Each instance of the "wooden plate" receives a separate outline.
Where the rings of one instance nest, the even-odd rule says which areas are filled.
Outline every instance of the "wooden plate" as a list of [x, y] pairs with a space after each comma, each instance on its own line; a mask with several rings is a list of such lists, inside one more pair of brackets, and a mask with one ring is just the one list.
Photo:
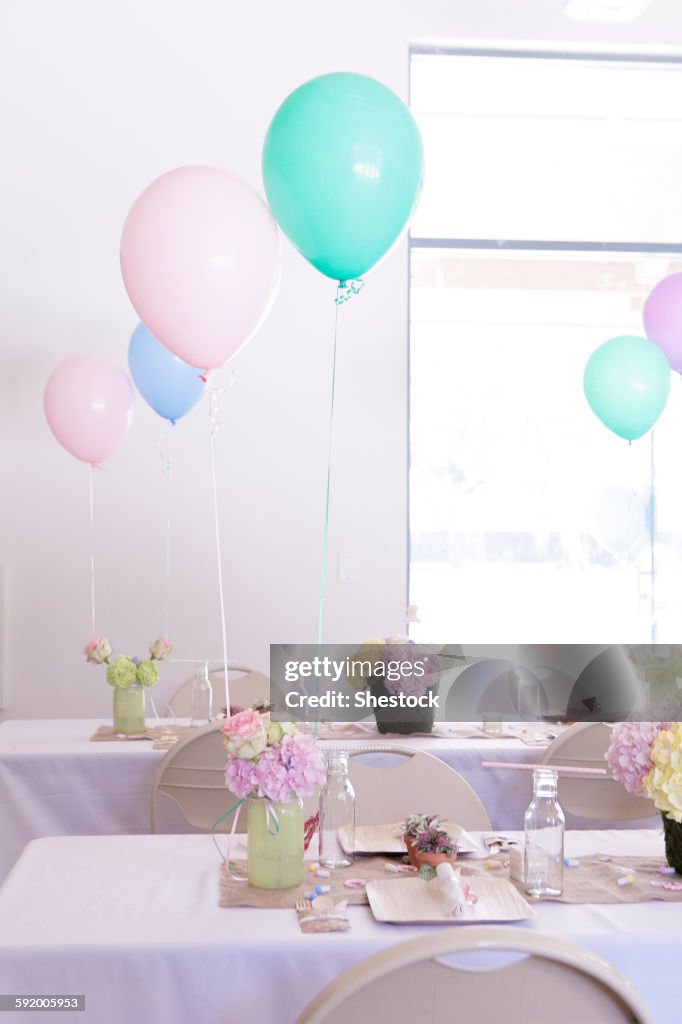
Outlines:
[[[362, 854], [406, 854], [406, 848], [398, 826], [394, 824], [369, 826], [357, 826], [355, 830], [355, 844], [353, 849], [350, 848], [350, 840], [346, 829], [339, 829], [339, 840], [344, 852]], [[459, 855], [477, 851], [481, 849], [472, 836], [457, 824], [444, 822], [441, 827], [451, 834], [459, 848]]]
[[368, 882], [366, 889], [370, 907], [377, 921], [398, 924], [459, 924], [526, 920], [535, 916], [534, 911], [507, 879], [478, 876], [466, 879], [478, 897], [478, 902], [471, 908], [469, 917], [456, 919], [449, 916], [442, 901], [438, 880], [426, 881], [416, 876], [402, 879], [384, 879]]

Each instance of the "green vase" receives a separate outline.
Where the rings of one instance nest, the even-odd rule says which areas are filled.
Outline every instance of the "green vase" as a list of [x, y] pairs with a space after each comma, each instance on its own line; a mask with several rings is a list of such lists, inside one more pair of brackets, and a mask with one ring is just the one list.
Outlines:
[[304, 867], [304, 822], [302, 801], [298, 799], [287, 803], [280, 803], [252, 797], [248, 802], [247, 813], [248, 853], [248, 879], [251, 885], [265, 889], [283, 889], [297, 886], [303, 881]]
[[113, 726], [115, 733], [125, 735], [139, 735], [145, 732], [145, 710], [144, 687], [136, 683], [124, 689], [115, 686], [113, 696]]
[[669, 866], [673, 867], [678, 874], [682, 874], [682, 824], [675, 821], [663, 813], [662, 815], [664, 831], [665, 847], [666, 858]]

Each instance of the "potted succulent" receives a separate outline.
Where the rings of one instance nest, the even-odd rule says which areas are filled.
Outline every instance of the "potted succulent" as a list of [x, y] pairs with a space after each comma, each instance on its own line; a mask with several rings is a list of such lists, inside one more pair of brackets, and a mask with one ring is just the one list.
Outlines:
[[414, 851], [414, 847], [419, 836], [429, 830], [436, 830], [440, 828], [441, 818], [439, 815], [428, 815], [423, 813], [410, 815], [400, 824], [403, 840], [406, 846], [408, 859], [413, 866], [419, 867]]
[[444, 829], [432, 827], [418, 834], [412, 846], [412, 852], [415, 859], [415, 866], [420, 867], [427, 865], [435, 868], [439, 864], [446, 862], [454, 862], [457, 856], [458, 848], [452, 836]]

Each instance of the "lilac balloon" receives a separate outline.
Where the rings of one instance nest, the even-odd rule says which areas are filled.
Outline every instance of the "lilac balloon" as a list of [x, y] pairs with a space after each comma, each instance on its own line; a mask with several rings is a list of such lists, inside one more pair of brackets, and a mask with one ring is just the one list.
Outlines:
[[128, 375], [116, 365], [99, 356], [77, 356], [66, 360], [55, 369], [47, 383], [44, 395], [44, 409], [48, 424], [54, 436], [70, 454], [92, 465], [97, 465], [110, 456], [122, 443], [127, 433], [132, 417], [134, 390]]
[[643, 312], [644, 327], [647, 338], [658, 346], [665, 354], [672, 368], [678, 372], [682, 372], [682, 271], [670, 275], [656, 284], [645, 301]]

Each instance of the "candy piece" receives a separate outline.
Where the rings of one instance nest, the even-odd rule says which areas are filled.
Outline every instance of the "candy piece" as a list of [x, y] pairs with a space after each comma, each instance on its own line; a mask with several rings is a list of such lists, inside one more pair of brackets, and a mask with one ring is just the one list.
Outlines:
[[312, 862], [309, 866], [308, 870], [312, 873], [316, 872], [319, 868], [320, 867], [319, 863], [315, 862]]
[[635, 881], [635, 875], [631, 873], [621, 877], [616, 881], [619, 886], [633, 885]]
[[566, 867], [573, 868], [580, 866], [580, 861], [577, 859], [568, 858], [564, 858], [564, 864]]
[[331, 874], [330, 870], [319, 868], [314, 871], [315, 877], [320, 877], [329, 878]]
[[486, 859], [483, 863], [484, 868], [488, 870], [495, 869], [501, 869], [504, 865], [504, 861], [496, 860]]
[[393, 873], [414, 873], [418, 871], [417, 867], [407, 864], [399, 864], [392, 862], [384, 862], [384, 870]]
[[344, 882], [344, 886], [350, 889], [363, 889], [366, 885], [366, 880], [359, 878], [353, 878], [351, 879], [346, 879]]
[[658, 869], [661, 875], [673, 875], [676, 873], [674, 868], [670, 866], [663, 866]]
[[311, 891], [304, 894], [306, 899], [311, 900], [311, 901], [315, 899], [316, 895], [317, 895], [315, 891]]
[[316, 887], [315, 892], [319, 895], [330, 892], [332, 886], [328, 885], [320, 885]]

